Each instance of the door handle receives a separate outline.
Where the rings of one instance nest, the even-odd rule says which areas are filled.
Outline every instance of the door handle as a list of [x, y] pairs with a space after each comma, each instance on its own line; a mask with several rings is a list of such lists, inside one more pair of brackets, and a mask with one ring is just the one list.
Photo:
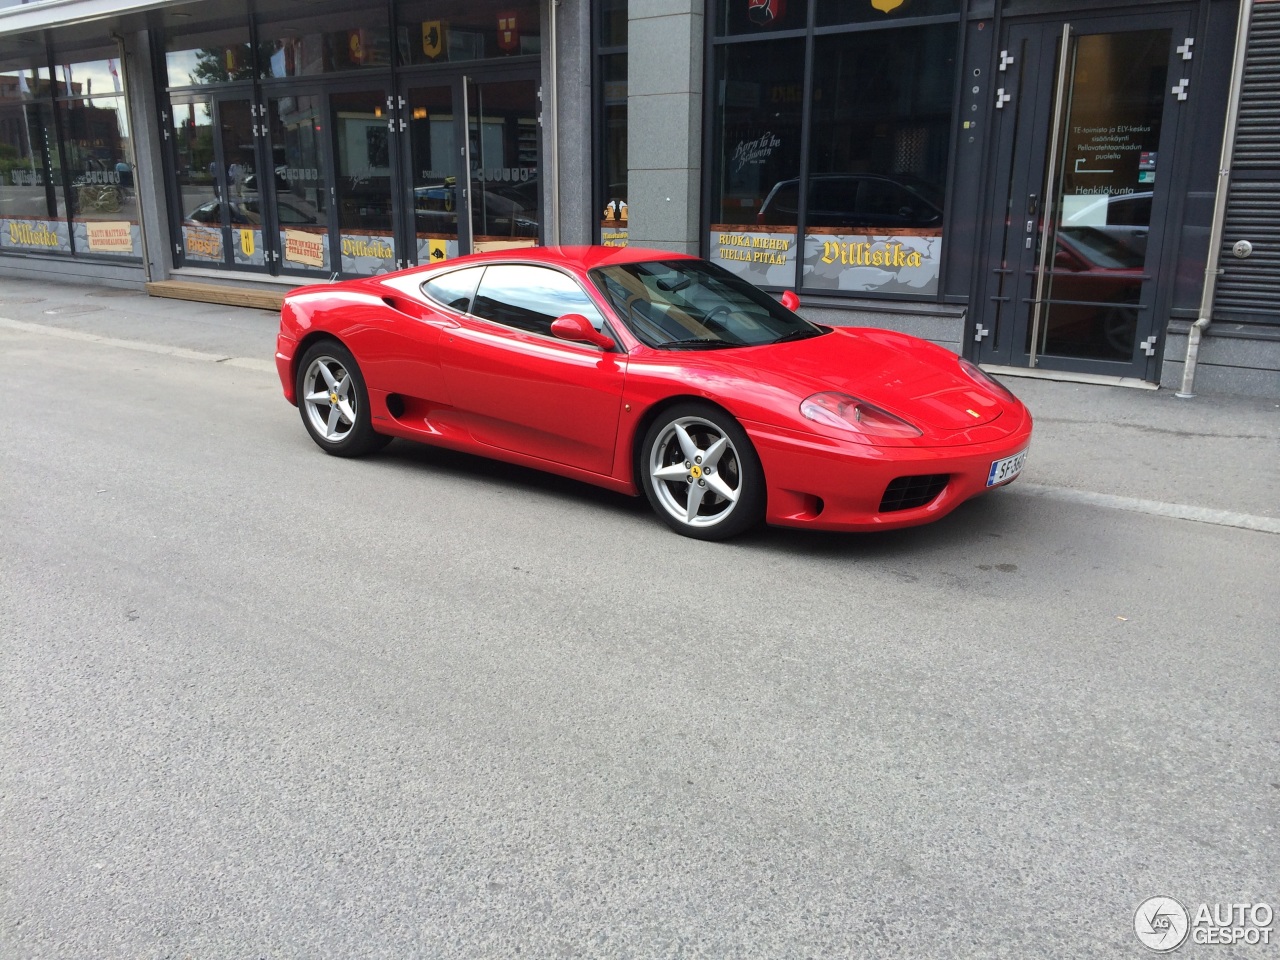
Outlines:
[[1038, 206], [1038, 199], [1036, 194], [1030, 194], [1028, 198], [1028, 204], [1027, 211], [1028, 215], [1034, 216], [1036, 214]]

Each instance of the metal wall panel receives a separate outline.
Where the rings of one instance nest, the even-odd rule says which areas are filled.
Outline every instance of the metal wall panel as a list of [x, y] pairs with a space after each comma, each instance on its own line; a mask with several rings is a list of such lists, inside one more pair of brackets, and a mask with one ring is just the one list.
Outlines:
[[[1223, 272], [1218, 283], [1214, 315], [1251, 322], [1280, 325], [1280, 1], [1257, 2], [1252, 18], [1226, 216], [1221, 265]], [[1245, 258], [1237, 256], [1234, 249], [1238, 241], [1247, 241], [1253, 249]]]

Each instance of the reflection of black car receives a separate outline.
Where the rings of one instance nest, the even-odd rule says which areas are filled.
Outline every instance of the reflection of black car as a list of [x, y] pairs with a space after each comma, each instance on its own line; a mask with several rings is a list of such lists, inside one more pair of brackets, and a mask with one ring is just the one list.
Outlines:
[[[500, 183], [486, 184], [483, 193], [483, 205], [474, 205], [472, 211], [473, 233], [478, 236], [532, 238], [538, 237], [537, 200], [537, 182], [531, 180], [512, 184]], [[452, 177], [444, 182], [415, 188], [414, 201], [416, 228], [418, 232], [457, 235], [456, 185]]]
[[[319, 222], [316, 212], [309, 204], [301, 205], [282, 199], [277, 202], [276, 215], [281, 226], [300, 225], [313, 225]], [[233, 199], [227, 202], [230, 224], [234, 226], [257, 226], [262, 224], [261, 208], [258, 199]], [[222, 201], [212, 200], [201, 205], [187, 215], [186, 222], [219, 228], [222, 223]]]
[[[824, 174], [809, 177], [808, 186], [807, 225], [811, 227], [865, 229], [927, 228], [940, 226], [942, 219], [942, 200], [940, 194], [924, 181], [869, 174]], [[796, 225], [798, 221], [799, 180], [792, 179], [778, 182], [766, 198], [757, 216], [757, 222], [763, 225]]]
[[[287, 191], [292, 185], [285, 175], [287, 169], [287, 165], [280, 165], [275, 168], [274, 175], [274, 181], [277, 189]], [[243, 177], [242, 189], [247, 192], [258, 192], [257, 173], [249, 173]]]

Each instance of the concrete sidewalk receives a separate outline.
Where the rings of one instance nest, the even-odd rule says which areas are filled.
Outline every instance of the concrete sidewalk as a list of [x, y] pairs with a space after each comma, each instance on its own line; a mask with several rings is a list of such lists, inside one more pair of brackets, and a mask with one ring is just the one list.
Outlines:
[[[1190, 507], [1206, 512], [1202, 518], [1225, 523], [1228, 513], [1280, 523], [1280, 403], [1252, 399], [1206, 396], [1181, 401], [1168, 391], [1152, 391], [1007, 377], [1003, 382], [1029, 405], [1037, 421], [1031, 455], [1021, 479], [1010, 488], [1029, 495], [1071, 498], [1074, 492], [1104, 507], [1126, 506], [1171, 516], [1187, 515], [1164, 507]], [[75, 335], [85, 334], [178, 350], [192, 359], [232, 360], [272, 376], [277, 316], [265, 311], [150, 297], [133, 291], [91, 286], [50, 286], [46, 281], [5, 279], [0, 282], [0, 336], [15, 324], [30, 324]], [[281, 416], [293, 416], [282, 398]], [[1151, 510], [1136, 505], [1138, 501], [1154, 505]]]

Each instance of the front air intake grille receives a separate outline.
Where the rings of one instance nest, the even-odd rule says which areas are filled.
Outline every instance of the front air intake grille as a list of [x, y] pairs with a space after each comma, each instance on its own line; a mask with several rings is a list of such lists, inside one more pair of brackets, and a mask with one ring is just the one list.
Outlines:
[[893, 480], [886, 489], [879, 508], [882, 513], [899, 511], [925, 506], [936, 498], [946, 486], [950, 475], [942, 475], [925, 475], [900, 477]]

